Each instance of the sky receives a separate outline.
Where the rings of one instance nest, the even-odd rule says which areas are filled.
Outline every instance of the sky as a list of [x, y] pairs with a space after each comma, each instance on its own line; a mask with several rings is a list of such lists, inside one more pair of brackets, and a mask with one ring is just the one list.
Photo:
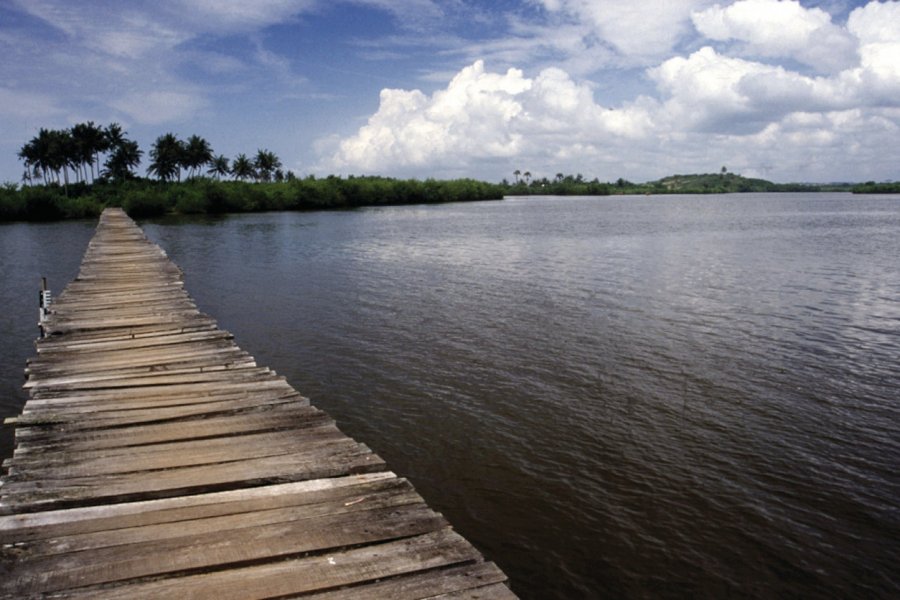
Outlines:
[[648, 181], [675, 174], [728, 171], [783, 182], [900, 180], [900, 2], [757, 0], [493, 0], [0, 0], [0, 181], [20, 182], [23, 168], [15, 153], [42, 128], [65, 128], [79, 122], [120, 123], [146, 153], [140, 171], [145, 174], [150, 144], [163, 133], [204, 136], [217, 154], [229, 156], [271, 149], [295, 175], [376, 175], [423, 178], [471, 177], [498, 182], [517, 170], [552, 179], [558, 173], [583, 175], [586, 179]]

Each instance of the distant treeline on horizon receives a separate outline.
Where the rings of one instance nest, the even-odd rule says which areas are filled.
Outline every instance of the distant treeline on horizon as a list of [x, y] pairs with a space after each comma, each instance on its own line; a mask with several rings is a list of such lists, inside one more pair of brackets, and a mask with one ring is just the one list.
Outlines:
[[504, 192], [502, 186], [469, 179], [447, 180], [401, 180], [378, 177], [336, 177], [316, 178], [312, 176], [275, 182], [256, 183], [237, 181], [221, 181], [200, 177], [181, 182], [162, 182], [146, 179], [134, 179], [122, 182], [102, 182], [69, 184], [67, 193], [59, 184], [19, 187], [8, 185], [0, 188], [0, 221], [29, 220], [52, 220], [96, 217], [106, 207], [123, 207], [130, 216], [137, 218], [159, 216], [170, 213], [189, 214], [213, 214], [246, 212], [344, 209], [372, 206], [439, 203], [502, 199]]
[[116, 122], [102, 128], [89, 121], [63, 130], [42, 129], [17, 152], [25, 167], [21, 186], [9, 182], [0, 188], [0, 221], [69, 219], [96, 217], [107, 206], [121, 206], [133, 217], [158, 216], [169, 213], [194, 214], [263, 211], [337, 209], [367, 206], [435, 203], [502, 199], [506, 195], [600, 196], [614, 194], [708, 194], [712, 193], [850, 191], [861, 193], [900, 193], [900, 183], [835, 184], [831, 185], [779, 184], [760, 179], [746, 178], [727, 171], [726, 167], [713, 174], [677, 175], [646, 183], [633, 183], [622, 178], [614, 182], [588, 181], [581, 175], [556, 174], [553, 179], [532, 177], [530, 172], [513, 171], [514, 180], [494, 184], [472, 179], [438, 180], [397, 179], [379, 176], [302, 178], [282, 169], [281, 160], [272, 152], [261, 148], [251, 158], [241, 152], [233, 159], [214, 154], [208, 141], [194, 134], [185, 141], [170, 133], [159, 136], [150, 148], [147, 172], [154, 180], [136, 174], [143, 152]]

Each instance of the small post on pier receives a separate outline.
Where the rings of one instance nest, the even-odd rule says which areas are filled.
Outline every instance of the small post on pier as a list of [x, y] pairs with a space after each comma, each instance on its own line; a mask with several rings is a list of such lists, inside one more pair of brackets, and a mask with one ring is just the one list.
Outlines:
[[41, 338], [45, 337], [44, 325], [49, 315], [50, 309], [50, 305], [52, 300], [50, 291], [47, 286], [47, 277], [41, 277], [41, 288], [39, 296], [39, 320], [40, 336]]

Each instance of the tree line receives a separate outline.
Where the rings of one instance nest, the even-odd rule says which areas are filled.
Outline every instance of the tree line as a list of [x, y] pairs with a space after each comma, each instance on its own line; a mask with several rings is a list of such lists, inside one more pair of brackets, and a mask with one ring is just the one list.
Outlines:
[[105, 127], [99, 126], [92, 121], [77, 124], [68, 129], [51, 129], [41, 128], [36, 136], [23, 145], [17, 156], [23, 161], [25, 168], [22, 178], [23, 183], [31, 185], [41, 182], [46, 185], [53, 183], [66, 186], [71, 182], [92, 182], [100, 178], [115, 180], [123, 180], [134, 176], [133, 171], [140, 163], [142, 152], [135, 141], [127, 138], [126, 133], [118, 123], [113, 123]]
[[204, 173], [218, 180], [224, 177], [232, 176], [238, 181], [254, 180], [258, 182], [283, 181], [294, 176], [292, 172], [283, 172], [281, 161], [275, 153], [265, 149], [259, 149], [252, 159], [242, 152], [231, 161], [224, 155], [215, 155], [208, 141], [197, 135], [192, 135], [187, 140], [181, 141], [171, 132], [157, 138], [150, 151], [151, 162], [147, 171], [162, 181], [181, 180], [182, 171], [186, 172], [189, 179], [201, 175], [203, 167], [208, 167]]
[[581, 173], [574, 175], [561, 173], [557, 173], [552, 180], [546, 177], [536, 178], [528, 171], [523, 172], [517, 168], [513, 173], [515, 179], [513, 183], [504, 178], [501, 184], [505, 189], [507, 194], [516, 195], [554, 195], [561, 196], [584, 195], [596, 196], [601, 195], [608, 195], [612, 193], [612, 184], [601, 182], [596, 178], [587, 181]]
[[0, 221], [41, 221], [78, 218], [95, 218], [105, 207], [120, 206], [134, 218], [154, 217], [169, 214], [213, 214], [268, 211], [293, 211], [354, 208], [368, 206], [439, 203], [502, 199], [504, 190], [501, 186], [469, 179], [445, 180], [407, 180], [377, 177], [337, 177], [317, 178], [309, 176], [265, 183], [197, 177], [170, 183], [148, 178], [136, 178], [121, 182], [98, 180], [94, 184], [71, 183], [68, 197], [57, 184], [19, 187], [13, 184], [0, 185]]
[[[69, 183], [93, 183], [97, 181], [124, 181], [136, 178], [143, 153], [136, 141], [126, 138], [127, 134], [117, 122], [104, 127], [89, 121], [64, 129], [40, 129], [38, 134], [22, 146], [17, 156], [25, 164], [21, 182], [26, 185], [50, 185], [54, 183], [64, 187], [67, 194]], [[183, 173], [190, 179], [204, 173], [217, 179], [230, 176], [241, 181], [252, 180], [261, 182], [280, 181], [293, 177], [292, 172], [283, 172], [281, 161], [275, 153], [265, 149], [259, 149], [253, 158], [241, 153], [231, 161], [223, 155], [215, 155], [209, 141], [198, 135], [192, 135], [186, 140], [182, 140], [172, 133], [166, 133], [156, 139], [149, 151], [150, 163], [146, 172], [161, 181], [180, 181]]]

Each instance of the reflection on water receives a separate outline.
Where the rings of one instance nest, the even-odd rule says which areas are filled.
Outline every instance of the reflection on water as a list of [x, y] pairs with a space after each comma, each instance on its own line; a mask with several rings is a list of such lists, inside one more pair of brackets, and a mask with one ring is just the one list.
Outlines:
[[512, 577], [516, 591], [526, 598], [789, 596], [896, 596], [900, 590], [894, 568], [900, 557], [898, 394], [900, 386], [900, 199], [821, 195], [512, 199], [506, 202], [297, 214], [269, 214], [146, 225], [145, 229], [185, 271], [189, 292], [262, 364], [270, 365], [335, 418], [347, 433], [371, 446]]

